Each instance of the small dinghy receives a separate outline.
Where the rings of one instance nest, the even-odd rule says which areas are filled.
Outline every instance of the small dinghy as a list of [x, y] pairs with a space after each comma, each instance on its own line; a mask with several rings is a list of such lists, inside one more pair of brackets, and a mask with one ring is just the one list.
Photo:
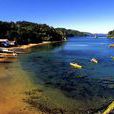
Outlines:
[[73, 68], [80, 69], [82, 68], [82, 66], [76, 63], [70, 63], [70, 64]]
[[94, 58], [92, 58], [91, 61], [92, 62], [97, 64], [98, 62], [98, 60]]
[[17, 53], [13, 52], [14, 53], [10, 52], [12, 53], [0, 53], [0, 58], [16, 58], [17, 57]]
[[0, 58], [0, 63], [11, 63], [13, 61], [6, 59], [8, 58]]

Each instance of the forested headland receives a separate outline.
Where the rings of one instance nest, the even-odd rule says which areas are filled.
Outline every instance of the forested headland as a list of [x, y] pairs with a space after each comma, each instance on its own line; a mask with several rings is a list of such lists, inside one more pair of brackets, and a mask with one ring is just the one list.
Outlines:
[[17, 43], [21, 45], [21, 44], [36, 43], [44, 41], [61, 41], [66, 40], [67, 37], [72, 36], [83, 36], [87, 35], [86, 33], [77, 31], [75, 30], [66, 29], [62, 28], [55, 28], [50, 26], [46, 24], [39, 24], [31, 22], [24, 21], [10, 22], [6, 22], [0, 21], [0, 39], [7, 39], [11, 41], [12, 41], [12, 40], [17, 42]]
[[68, 29], [62, 28], [56, 28], [56, 30], [58, 30], [62, 32], [63, 33], [68, 37], [81, 36], [87, 36], [89, 34], [85, 32], [81, 32], [77, 30]]
[[108, 32], [108, 37], [110, 38], [114, 38], [114, 30]]

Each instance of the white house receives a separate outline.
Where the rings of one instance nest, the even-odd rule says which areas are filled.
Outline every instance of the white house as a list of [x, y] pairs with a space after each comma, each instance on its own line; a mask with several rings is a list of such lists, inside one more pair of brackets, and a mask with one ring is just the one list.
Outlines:
[[0, 39], [0, 46], [8, 47], [10, 44], [8, 39]]
[[0, 46], [6, 47], [11, 46], [15, 46], [16, 44], [16, 42], [14, 41], [10, 41], [7, 39], [0, 39]]

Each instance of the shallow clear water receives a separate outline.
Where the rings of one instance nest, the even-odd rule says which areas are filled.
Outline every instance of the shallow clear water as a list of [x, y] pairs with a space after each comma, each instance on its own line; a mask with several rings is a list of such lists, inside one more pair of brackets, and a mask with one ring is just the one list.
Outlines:
[[[82, 110], [86, 110], [86, 111], [92, 108], [98, 109], [98, 108], [106, 103], [108, 103], [114, 99], [114, 89], [113, 91], [114, 85], [114, 60], [112, 60], [111, 56], [114, 56], [114, 48], [109, 48], [108, 45], [112, 43], [114, 43], [114, 40], [105, 38], [99, 38], [97, 39], [88, 37], [84, 38], [77, 38], [73, 37], [75, 38], [69, 38], [68, 41], [61, 44], [53, 44], [45, 46], [36, 47], [31, 49], [31, 53], [26, 55], [20, 56], [20, 63], [22, 67], [25, 71], [29, 72], [33, 75], [30, 76], [34, 83], [39, 84], [39, 83], [45, 86], [46, 87], [59, 89], [66, 97], [66, 98], [70, 98], [76, 100], [84, 105], [82, 105]], [[78, 63], [83, 66], [83, 69], [73, 69], [69, 64], [70, 62], [74, 62]], [[89, 61], [94, 57], [99, 60], [99, 64], [94, 64]], [[60, 96], [58, 96], [58, 100]], [[73, 109], [74, 111], [74, 107], [72, 107]], [[80, 106], [79, 104], [77, 107]], [[77, 101], [76, 102], [78, 105]]]
[[[34, 48], [33, 48], [31, 53], [26, 56], [25, 54], [25, 58], [27, 60], [23, 61], [22, 60], [22, 65], [24, 65], [25, 69], [27, 69], [32, 72], [37, 72], [41, 72], [42, 74], [43, 70], [45, 70], [49, 73], [48, 74], [52, 73], [51, 67], [54, 71], [55, 68], [55, 74], [60, 72], [61, 73], [63, 72], [66, 67], [70, 70], [73, 70], [69, 65], [70, 62], [76, 62], [82, 65], [84, 68], [81, 70], [75, 71], [79, 72], [79, 75], [83, 75], [90, 74], [86, 76], [88, 76], [92, 78], [113, 78], [114, 72], [113, 68], [114, 66], [114, 62], [111, 58], [111, 56], [114, 56], [114, 48], [109, 48], [108, 45], [112, 43], [114, 43], [114, 40], [109, 39], [105, 38], [101, 38], [97, 39], [93, 38], [68, 38], [70, 39], [66, 42], [62, 44], [54, 44], [46, 46], [42, 46]], [[94, 57], [97, 58], [99, 62], [99, 64], [93, 64], [89, 61]], [[23, 63], [24, 61], [26, 64]], [[30, 70], [29, 68], [30, 66]], [[68, 72], [67, 70], [66, 72]], [[39, 74], [40, 77], [40, 73]], [[45, 74], [44, 72], [43, 74]], [[57, 71], [59, 72], [56, 72]]]

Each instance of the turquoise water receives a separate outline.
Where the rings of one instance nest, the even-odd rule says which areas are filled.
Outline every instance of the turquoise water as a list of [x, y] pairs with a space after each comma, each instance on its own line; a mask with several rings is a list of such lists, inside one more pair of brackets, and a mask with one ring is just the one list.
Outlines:
[[[105, 38], [99, 38], [97, 39], [90, 37], [83, 38], [85, 37], [80, 38], [72, 37], [74, 38], [69, 38], [67, 42], [55, 44], [51, 44], [46, 46], [43, 46], [32, 48], [30, 53], [26, 55], [20, 56], [21, 61], [20, 62], [24, 70], [31, 73], [31, 77], [36, 84], [39, 83], [47, 87], [52, 88], [56, 88], [60, 90], [66, 97], [84, 102], [91, 108], [96, 109], [101, 106], [108, 103], [114, 99], [114, 89], [113, 91], [114, 85], [114, 60], [112, 60], [111, 56], [114, 56], [114, 48], [109, 48], [108, 45], [114, 43], [114, 40]], [[73, 69], [69, 64], [70, 62], [74, 62], [78, 63], [83, 66], [83, 69]], [[94, 57], [97, 58], [99, 62], [98, 64], [94, 64], [89, 61]], [[95, 105], [90, 105], [93, 104]]]

